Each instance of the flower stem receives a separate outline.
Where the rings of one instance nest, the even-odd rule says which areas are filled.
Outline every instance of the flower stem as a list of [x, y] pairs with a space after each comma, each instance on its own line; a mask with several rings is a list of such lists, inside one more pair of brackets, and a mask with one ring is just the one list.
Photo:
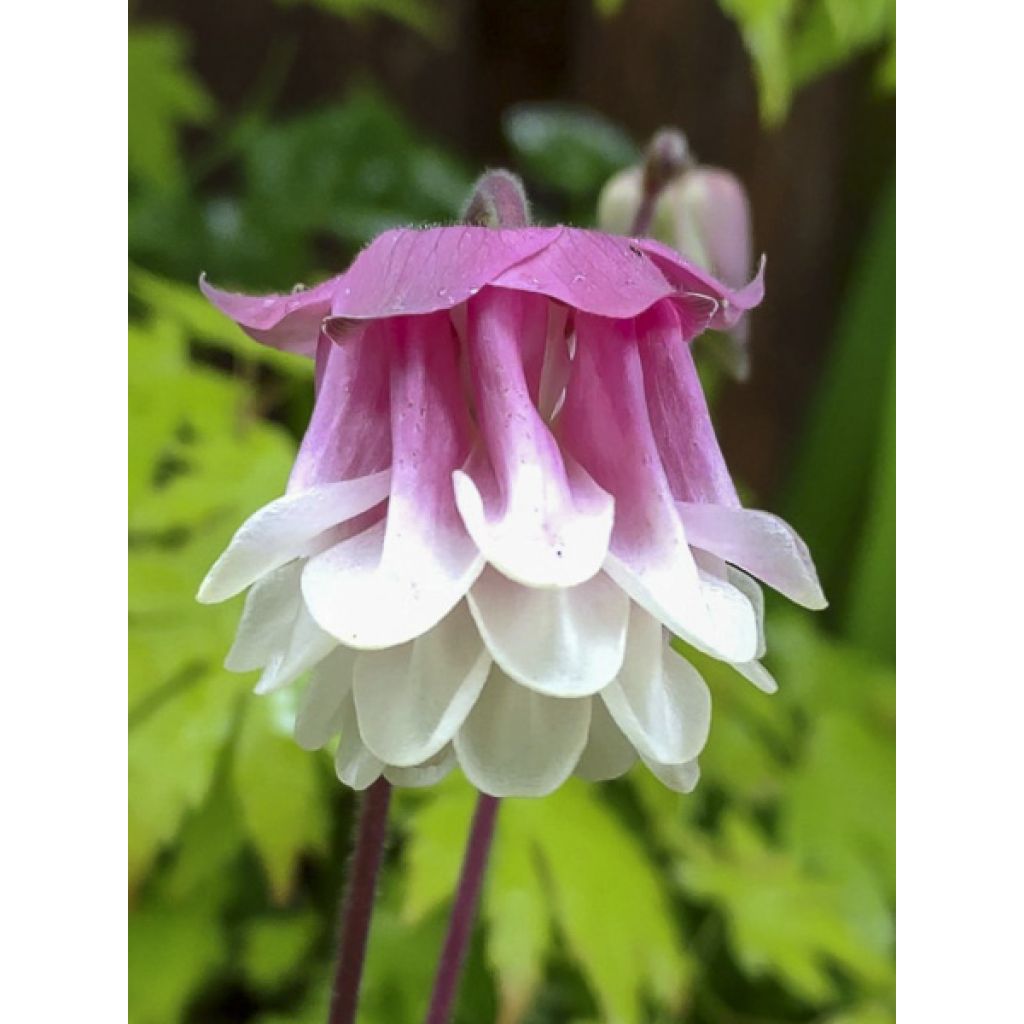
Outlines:
[[464, 857], [460, 878], [425, 1024], [448, 1024], [451, 1015], [472, 930], [477, 905], [493, 837], [499, 798], [481, 794], [476, 806]]
[[377, 878], [387, 835], [387, 818], [392, 786], [382, 777], [367, 789], [362, 802], [350, 872], [342, 905], [337, 959], [328, 1024], [354, 1024], [364, 961], [374, 902]]
[[652, 138], [647, 147], [643, 169], [641, 202], [635, 214], [630, 233], [634, 237], [646, 235], [650, 229], [658, 199], [663, 191], [690, 163], [687, 141], [680, 131], [672, 129], [660, 129]]

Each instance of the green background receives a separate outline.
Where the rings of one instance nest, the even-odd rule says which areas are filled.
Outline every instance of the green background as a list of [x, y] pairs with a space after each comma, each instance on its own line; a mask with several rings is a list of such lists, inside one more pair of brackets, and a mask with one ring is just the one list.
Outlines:
[[[372, 75], [295, 110], [277, 103], [274, 56], [228, 110], [190, 55], [201, 41], [172, 7], [135, 12], [129, 34], [129, 184], [130, 998], [132, 1023], [324, 1021], [337, 899], [343, 886], [355, 799], [334, 779], [328, 757], [302, 752], [289, 737], [294, 695], [251, 696], [252, 679], [220, 668], [241, 607], [195, 605], [196, 585], [241, 519], [280, 493], [310, 408], [311, 372], [306, 362], [256, 346], [200, 298], [195, 279], [204, 267], [221, 283], [282, 290], [336, 269], [376, 232], [395, 223], [444, 221], [453, 218], [477, 169], [474, 156], [425, 133]], [[818, 617], [770, 602], [768, 661], [782, 688], [770, 699], [713, 663], [701, 664], [714, 693], [714, 720], [699, 789], [687, 798], [668, 792], [641, 769], [609, 785], [569, 784], [548, 799], [505, 801], [457, 1016], [459, 1022], [651, 1022], [883, 1024], [893, 1015], [895, 538], [894, 198], [884, 186], [854, 234], [848, 266], [835, 282], [834, 315], [785, 465], [769, 490], [740, 479], [752, 503], [780, 512], [798, 526], [812, 548], [833, 606]], [[399, 793], [372, 937], [360, 1021], [405, 1024], [423, 1016], [474, 795], [459, 777], [432, 790]], [[892, 6], [854, 0], [724, 0], [721, 5], [747, 50], [765, 134], [782, 130], [801, 87], [853, 61], [871, 103], [887, 103], [895, 74]], [[526, 179], [541, 219], [591, 223], [598, 190], [611, 173], [635, 160], [639, 139], [599, 111], [526, 103], [509, 110], [500, 124], [508, 160]], [[303, 15], [348, 25], [386, 24], [425, 51], [445, 48], [443, 9], [413, 0], [322, 0]], [[743, 389], [716, 380], [708, 367], [716, 398], [742, 404]], [[602, 0], [593, 17], [623, 18], [622, 4]], [[287, 21], [295, 5], [280, 4], [267, 17]]]

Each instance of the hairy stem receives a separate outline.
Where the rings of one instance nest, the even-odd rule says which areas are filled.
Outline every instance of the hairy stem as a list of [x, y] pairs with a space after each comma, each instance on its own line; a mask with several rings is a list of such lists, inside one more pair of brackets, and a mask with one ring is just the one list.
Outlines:
[[336, 968], [328, 1024], [354, 1024], [368, 937], [373, 909], [377, 878], [387, 836], [387, 819], [392, 787], [384, 778], [380, 778], [368, 788], [363, 798], [348, 882], [342, 904]]
[[471, 935], [478, 902], [494, 832], [499, 799], [481, 793], [474, 813], [451, 917], [436, 976], [426, 1024], [448, 1024], [455, 1001], [463, 966]]

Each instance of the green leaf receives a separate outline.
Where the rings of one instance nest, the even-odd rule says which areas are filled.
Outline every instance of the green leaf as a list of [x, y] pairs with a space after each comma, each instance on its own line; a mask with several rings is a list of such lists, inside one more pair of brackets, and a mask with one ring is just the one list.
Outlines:
[[638, 161], [641, 155], [628, 136], [614, 124], [592, 111], [553, 104], [524, 104], [509, 109], [502, 118], [506, 138], [525, 174], [541, 185], [556, 190], [577, 205], [592, 205], [605, 181], [616, 172]]
[[[488, 876], [484, 896], [484, 914], [489, 924], [488, 957], [498, 973], [507, 1020], [527, 1004], [550, 949], [553, 933], [548, 923], [556, 925], [609, 1021], [640, 1022], [642, 1004], [647, 997], [670, 1009], [680, 1004], [690, 983], [692, 965], [681, 949], [658, 873], [635, 838], [599, 799], [594, 788], [573, 779], [544, 800], [503, 800], [499, 813], [493, 871]], [[443, 901], [455, 886], [462, 852], [451, 836], [465, 835], [473, 800], [472, 790], [449, 785], [422, 806], [410, 822], [405, 919], [416, 921]]]
[[[805, 440], [785, 502], [785, 516], [801, 533], [813, 553], [826, 593], [842, 619], [849, 599], [848, 584], [857, 560], [851, 555], [863, 549], [864, 523], [873, 518], [873, 502], [885, 503], [885, 493], [871, 482], [885, 478], [886, 438], [891, 416], [891, 388], [895, 330], [895, 190], [890, 187], [873, 225], [845, 304], [826, 370], [808, 418]], [[888, 524], [873, 524], [877, 536], [883, 536]]]
[[129, 934], [129, 1024], [174, 1024], [185, 1019], [185, 1012], [196, 991], [222, 968], [227, 952], [224, 936], [216, 914], [217, 906], [174, 907], [156, 905], [131, 914]]
[[182, 124], [201, 124], [208, 121], [213, 111], [212, 101], [199, 81], [185, 65], [185, 43], [180, 33], [170, 28], [135, 28], [130, 31], [128, 43], [129, 122], [128, 145], [129, 171], [140, 179], [163, 188], [178, 184], [182, 176], [182, 164], [178, 149], [178, 131]]
[[894, 347], [891, 354], [886, 412], [874, 479], [869, 498], [869, 508], [862, 538], [862, 551], [855, 565], [855, 573], [850, 590], [846, 631], [851, 640], [894, 664], [896, 653], [896, 375], [895, 352]]
[[129, 562], [129, 785], [130, 884], [137, 888], [160, 851], [172, 841], [190, 813], [201, 805], [210, 791], [220, 754], [231, 737], [241, 696], [251, 685], [249, 679], [224, 672], [220, 667], [231, 644], [239, 608], [238, 600], [214, 608], [197, 605], [194, 593], [208, 568], [244, 517], [279, 494], [290, 466], [295, 445], [279, 428], [242, 416], [248, 392], [243, 383], [188, 361], [184, 324], [160, 318], [133, 326], [129, 334], [130, 525]]
[[254, 139], [245, 156], [248, 207], [257, 212], [261, 221], [286, 236], [328, 233], [352, 247], [363, 245], [383, 230], [411, 222], [435, 222], [455, 218], [472, 182], [464, 169], [441, 150], [420, 141], [395, 108], [371, 90], [356, 89], [342, 103], [267, 129]]
[[895, 40], [895, 0], [811, 0], [801, 3], [796, 0], [720, 0], [720, 6], [737, 24], [753, 63], [758, 86], [762, 120], [769, 125], [776, 125], [785, 118], [795, 91], [803, 85], [846, 62], [864, 50], [880, 48]]
[[247, 701], [234, 758], [232, 777], [245, 831], [260, 855], [276, 902], [284, 902], [290, 895], [299, 858], [306, 851], [326, 851], [329, 815], [318, 759], [297, 745], [291, 734], [294, 717], [293, 694], [289, 691]]
[[247, 926], [240, 958], [241, 967], [249, 983], [259, 990], [272, 992], [290, 981], [299, 971], [320, 931], [321, 923], [318, 915], [312, 912], [268, 915], [256, 918]]
[[866, 946], [842, 912], [841, 898], [836, 887], [805, 872], [789, 852], [770, 846], [754, 824], [733, 811], [727, 814], [717, 843], [692, 837], [689, 856], [680, 872], [685, 889], [713, 902], [727, 917], [730, 937], [742, 968], [753, 976], [770, 974], [807, 1001], [818, 1004], [838, 995], [829, 967], [836, 966], [870, 984], [884, 984], [890, 975], [887, 959]]

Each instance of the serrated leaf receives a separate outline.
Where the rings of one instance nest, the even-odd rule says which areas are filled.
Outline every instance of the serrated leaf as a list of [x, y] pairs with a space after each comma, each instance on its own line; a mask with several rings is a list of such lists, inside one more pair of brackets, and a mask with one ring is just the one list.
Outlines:
[[211, 789], [218, 757], [234, 726], [241, 686], [239, 677], [212, 670], [174, 691], [130, 730], [128, 745], [129, 815], [129, 885], [136, 888], [158, 852], [175, 836], [187, 813], [199, 807]]
[[[670, 1008], [682, 1002], [693, 970], [679, 943], [659, 876], [638, 842], [586, 784], [573, 780], [542, 800], [503, 800], [498, 819], [495, 860], [484, 891], [484, 915], [489, 923], [488, 956], [499, 975], [508, 1020], [527, 1001], [549, 951], [552, 931], [541, 919], [541, 909], [562, 934], [609, 1022], [639, 1022], [646, 997]], [[417, 920], [441, 903], [454, 888], [462, 853], [452, 835], [465, 836], [474, 796], [469, 787], [450, 785], [415, 814], [411, 820], [405, 912], [407, 920]], [[628, 887], [615, 883], [628, 877]]]
[[278, 903], [284, 902], [291, 893], [298, 859], [306, 851], [323, 851], [326, 847], [329, 819], [327, 803], [318, 760], [296, 744], [291, 734], [294, 712], [291, 693], [283, 692], [247, 701], [232, 764], [232, 781], [246, 833], [258, 852], [267, 874], [273, 898]]
[[770, 846], [756, 826], [737, 812], [727, 813], [717, 842], [692, 836], [688, 856], [680, 871], [685, 889], [712, 902], [725, 914], [733, 947], [744, 970], [754, 976], [771, 974], [797, 995], [812, 1003], [828, 1002], [837, 992], [830, 968], [835, 965], [868, 984], [884, 985], [890, 974], [887, 959], [866, 945], [843, 913], [841, 894], [835, 885], [807, 873], [787, 850]]

